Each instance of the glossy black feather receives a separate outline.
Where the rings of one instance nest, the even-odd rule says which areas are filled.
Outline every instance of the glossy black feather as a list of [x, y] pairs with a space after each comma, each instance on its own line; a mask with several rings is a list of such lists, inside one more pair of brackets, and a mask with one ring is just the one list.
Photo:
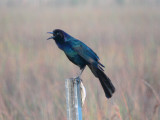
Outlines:
[[[104, 91], [107, 98], [113, 97], [112, 96], [112, 95], [115, 91], [115, 87], [113, 85], [111, 81], [105, 74], [103, 68], [104, 68], [104, 64], [103, 66], [99, 61], [99, 58], [95, 52], [85, 44], [82, 42], [74, 38], [70, 35], [63, 31], [59, 29], [57, 29], [53, 31], [53, 37], [50, 38], [53, 38], [60, 49], [63, 50], [66, 55], [70, 61], [80, 67], [80, 69], [84, 68], [87, 64], [91, 70], [94, 75], [99, 79]], [[49, 33], [51, 33], [50, 31]]]

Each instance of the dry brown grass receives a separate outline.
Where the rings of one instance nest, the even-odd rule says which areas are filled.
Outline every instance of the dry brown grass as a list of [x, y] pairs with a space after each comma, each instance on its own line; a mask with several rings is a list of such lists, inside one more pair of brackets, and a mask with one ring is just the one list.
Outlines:
[[1, 8], [0, 13], [1, 16], [0, 21], [0, 63], [1, 67], [0, 72], [0, 120], [66, 120], [65, 84], [64, 79], [71, 77], [76, 75], [76, 70], [78, 73], [78, 68], [67, 60], [65, 56], [57, 47], [53, 41], [45, 41], [48, 36], [46, 32], [51, 31], [56, 28], [60, 28], [63, 29], [75, 37], [81, 40], [87, 44], [98, 54], [101, 59], [101, 61], [106, 67], [106, 72], [116, 86], [116, 92], [112, 98], [108, 100], [106, 99], [98, 80], [94, 77], [88, 68], [84, 72], [82, 76], [87, 92], [87, 97], [83, 109], [83, 118], [86, 120], [105, 120], [109, 119], [114, 120], [160, 120], [160, 107], [156, 107], [157, 101], [151, 89], [145, 85], [142, 79], [148, 82], [156, 92], [157, 97], [160, 95], [160, 32], [160, 9], [155, 7], [137, 7], [105, 8], [64, 8]]

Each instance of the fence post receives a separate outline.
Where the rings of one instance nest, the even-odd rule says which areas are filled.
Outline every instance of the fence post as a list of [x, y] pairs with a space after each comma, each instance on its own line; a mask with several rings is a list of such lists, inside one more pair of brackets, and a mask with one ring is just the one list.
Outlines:
[[77, 79], [71, 78], [70, 79], [66, 79], [65, 82], [66, 91], [66, 95], [67, 111], [67, 120], [82, 120], [82, 107], [81, 98], [81, 94], [80, 90], [81, 90], [80, 86], [81, 82], [80, 78], [75, 78]]

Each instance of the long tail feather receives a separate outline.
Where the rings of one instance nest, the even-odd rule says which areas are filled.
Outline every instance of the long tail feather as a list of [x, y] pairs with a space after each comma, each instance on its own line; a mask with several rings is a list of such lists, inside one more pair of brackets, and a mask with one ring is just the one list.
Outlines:
[[104, 91], [107, 98], [111, 98], [113, 93], [115, 92], [115, 88], [112, 83], [110, 79], [107, 77], [103, 71], [99, 69], [92, 65], [88, 65], [94, 75], [98, 78], [99, 78], [99, 80], [102, 86]]

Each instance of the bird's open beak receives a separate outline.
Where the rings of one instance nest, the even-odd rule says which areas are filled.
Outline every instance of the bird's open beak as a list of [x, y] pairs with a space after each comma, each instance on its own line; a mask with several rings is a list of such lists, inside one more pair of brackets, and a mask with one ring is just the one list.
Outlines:
[[[46, 40], [52, 39], [56, 38], [54, 37], [56, 36], [52, 36], [50, 37]], [[53, 35], [53, 32], [46, 32], [48, 33]]]

